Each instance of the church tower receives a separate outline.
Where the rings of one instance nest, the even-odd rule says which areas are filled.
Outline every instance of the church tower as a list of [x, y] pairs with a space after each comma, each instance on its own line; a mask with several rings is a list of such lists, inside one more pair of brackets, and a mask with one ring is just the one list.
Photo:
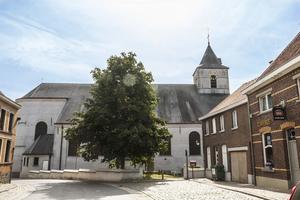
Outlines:
[[229, 68], [223, 65], [221, 59], [216, 56], [212, 49], [210, 45], [210, 42], [208, 40], [208, 44], [207, 48], [199, 65], [196, 69], [193, 75], [194, 84], [196, 84], [197, 90], [199, 94], [211, 93], [226, 94], [230, 94], [229, 88], [229, 84], [228, 71]]

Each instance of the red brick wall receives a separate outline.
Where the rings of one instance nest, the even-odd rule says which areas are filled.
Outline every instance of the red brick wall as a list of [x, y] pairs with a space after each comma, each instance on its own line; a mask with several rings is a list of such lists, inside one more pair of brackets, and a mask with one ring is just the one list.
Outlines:
[[[203, 120], [204, 147], [204, 155], [208, 155], [206, 151], [209, 145], [211, 149], [211, 161], [212, 165], [216, 164], [214, 150], [214, 146], [218, 146], [219, 164], [223, 164], [222, 161], [222, 145], [226, 144], [227, 148], [239, 147], [243, 147], [247, 146], [248, 150], [246, 151], [247, 155], [247, 173], [252, 175], [251, 152], [250, 137], [248, 112], [247, 103], [246, 103], [239, 106], [216, 115], [207, 119]], [[237, 118], [238, 128], [233, 130], [232, 127], [232, 113], [235, 109], [237, 112]], [[220, 133], [220, 116], [224, 114], [225, 131]], [[211, 122], [214, 117], [216, 120], [217, 133], [212, 135], [212, 122]], [[227, 152], [228, 164], [228, 171], [231, 172], [231, 157], [230, 152]], [[209, 125], [210, 125], [209, 129], [210, 133], [209, 135], [205, 136], [205, 127], [206, 121], [209, 121]], [[207, 162], [206, 163], [206, 167], [208, 167]], [[204, 158], [207, 159], [207, 157]]]
[[[256, 174], [258, 176], [262, 176], [266, 177], [282, 179], [286, 180], [290, 180], [290, 175], [289, 168], [290, 170], [288, 155], [286, 135], [286, 131], [281, 129], [281, 125], [287, 122], [295, 122], [295, 129], [296, 137], [300, 135], [300, 114], [300, 102], [298, 102], [299, 98], [297, 81], [293, 79], [293, 76], [300, 73], [300, 66], [298, 68], [282, 77], [277, 79], [268, 85], [261, 89], [249, 95], [250, 114], [251, 113], [255, 115], [251, 120], [253, 143], [254, 141], [254, 151]], [[271, 93], [272, 97], [273, 106], [280, 104], [282, 100], [286, 101], [286, 106], [287, 120], [273, 120], [273, 113], [269, 112], [264, 114], [259, 114], [259, 103], [254, 103], [260, 100], [256, 96], [256, 95], [272, 87]], [[264, 166], [263, 150], [262, 143], [258, 143], [263, 140], [259, 130], [264, 127], [271, 127], [271, 136], [273, 152], [273, 156], [275, 172], [273, 173], [264, 172], [261, 170]], [[270, 125], [266, 125], [258, 128], [257, 122], [261, 122], [265, 120], [270, 120]], [[297, 144], [299, 161], [300, 159], [300, 138], [296, 139]]]

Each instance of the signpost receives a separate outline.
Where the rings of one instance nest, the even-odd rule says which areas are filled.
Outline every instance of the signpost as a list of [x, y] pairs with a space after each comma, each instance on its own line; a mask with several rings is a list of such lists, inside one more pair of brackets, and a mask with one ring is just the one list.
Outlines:
[[193, 168], [196, 167], [196, 161], [190, 161], [190, 165], [192, 168], [192, 177], [194, 180], [194, 175]]
[[186, 171], [187, 175], [186, 178], [188, 181], [188, 154], [187, 150], [185, 150], [186, 162]]

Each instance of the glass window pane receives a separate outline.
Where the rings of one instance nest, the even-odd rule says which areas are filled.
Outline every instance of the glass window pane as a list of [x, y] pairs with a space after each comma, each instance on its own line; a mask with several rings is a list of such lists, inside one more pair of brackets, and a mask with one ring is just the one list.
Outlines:
[[294, 128], [290, 129], [288, 131], [288, 140], [295, 140], [296, 139], [295, 136], [295, 132]]
[[264, 110], [262, 111], [267, 110], [266, 99], [264, 96], [262, 99], [262, 108]]
[[272, 98], [270, 93], [268, 96], [267, 94], [268, 102], [268, 109], [271, 109], [273, 107], [272, 102]]
[[190, 132], [189, 139], [189, 149], [190, 155], [200, 155], [200, 134], [196, 132], [192, 132], [191, 134]]

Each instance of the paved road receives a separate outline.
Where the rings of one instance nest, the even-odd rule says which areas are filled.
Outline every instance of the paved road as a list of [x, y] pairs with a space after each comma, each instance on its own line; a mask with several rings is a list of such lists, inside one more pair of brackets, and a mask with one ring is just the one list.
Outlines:
[[[113, 200], [118, 200], [122, 199], [127, 200], [144, 200], [149, 199], [146, 195], [138, 193], [137, 191], [121, 187], [118, 187], [118, 185], [110, 185], [104, 184], [97, 182], [84, 182], [72, 180], [41, 179], [13, 179], [11, 183], [15, 184], [27, 186], [33, 186], [37, 189], [31, 193], [27, 193], [27, 195], [19, 197], [18, 199], [31, 200], [44, 199], [42, 200], [59, 199], [90, 199]], [[8, 199], [15, 199], [10, 196]], [[17, 193], [21, 191], [15, 191]]]
[[277, 200], [288, 199], [290, 192], [281, 190], [256, 186], [248, 184], [222, 181], [213, 181], [203, 178], [191, 180], [185, 180], [178, 178], [179, 179], [157, 180], [143, 180], [131, 182], [114, 183], [110, 184], [98, 182], [85, 182], [70, 180], [40, 179], [13, 179], [11, 184], [0, 184], [0, 200], [43, 199], [100, 199], [104, 200], [115, 199], [121, 199], [130, 200], [134, 199], [139, 200], [147, 200], [151, 199], [160, 200], [178, 200], [213, 199], [256, 200], [260, 199], [269, 200], [267, 199]]

